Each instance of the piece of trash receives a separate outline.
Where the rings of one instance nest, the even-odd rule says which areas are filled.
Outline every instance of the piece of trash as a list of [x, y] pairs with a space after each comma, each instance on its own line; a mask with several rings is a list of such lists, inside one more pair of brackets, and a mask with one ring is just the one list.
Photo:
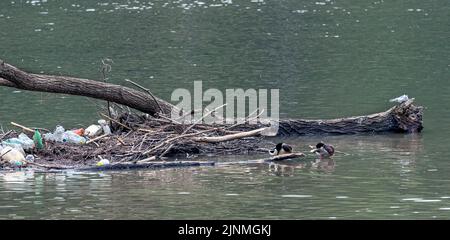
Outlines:
[[18, 150], [12, 147], [8, 146], [4, 148], [3, 148], [0, 154], [2, 159], [3, 160], [9, 162], [11, 165], [16, 166], [24, 166], [26, 162], [25, 159], [24, 154]]
[[24, 158], [29, 162], [34, 162], [35, 158], [34, 155], [28, 154], [30, 155], [28, 155]]
[[99, 120], [98, 121], [98, 122], [102, 128], [104, 134], [109, 134], [107, 135], [111, 134], [111, 132], [110, 128], [107, 123], [106, 121], [107, 120], [101, 119]]
[[22, 133], [17, 137], [19, 138], [11, 138], [6, 140], [1, 143], [6, 146], [10, 146], [19, 150], [20, 152], [20, 149], [25, 150], [30, 150], [34, 148], [34, 142], [28, 136], [23, 133]]
[[79, 128], [81, 129], [76, 129], [71, 131], [80, 136], [82, 136], [84, 135], [84, 129], [83, 128]]
[[103, 166], [111, 164], [110, 163], [108, 159], [100, 159], [102, 160], [98, 161], [96, 165], [99, 166]]
[[41, 134], [40, 133], [38, 130], [35, 130], [35, 132], [33, 136], [33, 142], [37, 150], [38, 149], [43, 149], [44, 147], [44, 146]]
[[66, 131], [64, 134], [64, 138], [67, 140], [65, 141], [69, 143], [80, 144], [84, 144], [86, 143], [86, 139], [84, 137], [80, 136], [72, 131]]
[[44, 134], [44, 139], [48, 141], [51, 141], [65, 143], [65, 142], [69, 143], [78, 144], [82, 144], [86, 143], [86, 138], [83, 137], [78, 135], [78, 134], [73, 131], [65, 131], [65, 129], [61, 126], [57, 126], [55, 131], [53, 132], [55, 133], [50, 133]]
[[409, 99], [408, 95], [402, 95], [402, 96], [388, 100], [391, 102], [393, 102], [402, 103], [408, 101]]
[[101, 134], [102, 130], [102, 127], [99, 125], [90, 125], [89, 127], [85, 129], [84, 134], [84, 136], [89, 136], [87, 137], [92, 138]]
[[64, 142], [68, 140], [66, 139], [64, 139], [64, 134], [65, 130], [62, 126], [58, 125], [55, 130], [54, 133], [50, 133], [44, 134], [44, 139], [47, 141], [60, 142]]

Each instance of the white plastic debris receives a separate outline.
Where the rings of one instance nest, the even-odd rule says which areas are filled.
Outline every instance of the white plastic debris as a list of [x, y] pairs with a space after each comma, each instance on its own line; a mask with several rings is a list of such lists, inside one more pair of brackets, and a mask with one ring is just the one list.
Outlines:
[[92, 138], [101, 134], [102, 130], [102, 127], [99, 125], [90, 125], [89, 127], [85, 129], [84, 134], [84, 135], [90, 137], [88, 138]]
[[28, 155], [24, 158], [29, 162], [34, 162], [35, 160], [35, 159], [34, 155], [28, 154], [30, 155]]
[[84, 144], [86, 143], [86, 139], [84, 137], [80, 136], [72, 131], [67, 131], [64, 133], [64, 137], [66, 140], [66, 142], [76, 144]]
[[111, 164], [109, 163], [111, 162], [107, 159], [102, 159], [95, 165], [99, 166], [103, 166]]
[[46, 141], [61, 142], [65, 142], [67, 139], [64, 138], [65, 129], [61, 126], [58, 125], [55, 130], [54, 133], [48, 133], [43, 135], [43, 137]]
[[86, 140], [85, 138], [78, 135], [72, 131], [65, 131], [65, 129], [61, 126], [57, 126], [55, 131], [53, 132], [55, 133], [50, 133], [44, 134], [44, 139], [47, 141], [51, 141], [64, 143], [65, 142], [77, 144], [83, 144], [87, 141]]
[[15, 148], [20, 151], [26, 150], [30, 150], [34, 148], [34, 144], [33, 140], [23, 133], [22, 133], [17, 137], [19, 138], [11, 138], [6, 140], [2, 142], [3, 145], [8, 146]]
[[106, 121], [107, 120], [101, 119], [99, 120], [98, 121], [98, 122], [102, 128], [104, 134], [109, 134], [107, 135], [111, 134], [111, 131], [109, 126]]
[[393, 102], [402, 103], [408, 101], [409, 99], [408, 95], [402, 95], [402, 96], [388, 100], [391, 102]]
[[21, 145], [24, 150], [29, 150], [34, 148], [34, 141], [25, 134], [23, 133], [21, 133], [18, 137], [18, 139], [22, 142]]
[[26, 165], [24, 154], [18, 150], [12, 147], [8, 146], [4, 148], [3, 148], [1, 152], [0, 153], [2, 160], [5, 161], [9, 162], [11, 165], [16, 166], [21, 166]]

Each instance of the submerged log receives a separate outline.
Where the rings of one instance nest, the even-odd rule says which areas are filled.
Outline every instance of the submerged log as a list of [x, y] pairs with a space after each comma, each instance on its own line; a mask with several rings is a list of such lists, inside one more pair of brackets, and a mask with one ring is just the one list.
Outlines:
[[174, 161], [172, 162], [153, 162], [136, 164], [130, 163], [120, 163], [103, 166], [97, 166], [82, 168], [77, 168], [73, 170], [80, 171], [103, 171], [126, 170], [150, 169], [177, 168], [188, 167], [215, 166], [215, 162], [211, 161]]

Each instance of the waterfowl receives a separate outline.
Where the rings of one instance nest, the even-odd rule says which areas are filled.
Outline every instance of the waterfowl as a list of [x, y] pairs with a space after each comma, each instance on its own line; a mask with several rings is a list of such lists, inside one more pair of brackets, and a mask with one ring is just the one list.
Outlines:
[[314, 149], [310, 151], [315, 153], [322, 158], [325, 158], [333, 156], [335, 152], [334, 147], [331, 145], [326, 144], [322, 142], [318, 142], [320, 143], [317, 143], [315, 149], [313, 148], [315, 147], [309, 146]]
[[285, 143], [278, 143], [273, 150], [269, 150], [269, 154], [272, 155], [279, 155], [292, 153], [292, 147], [289, 145]]

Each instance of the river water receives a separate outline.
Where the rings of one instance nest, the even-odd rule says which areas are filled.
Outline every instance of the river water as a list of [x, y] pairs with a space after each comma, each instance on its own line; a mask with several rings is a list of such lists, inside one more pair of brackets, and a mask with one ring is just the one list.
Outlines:
[[[151, 89], [154, 94], [168, 100], [175, 88], [193, 89], [193, 81], [202, 80], [204, 89], [251, 88], [280, 89], [281, 117], [328, 118], [366, 114], [383, 111], [392, 106], [387, 100], [405, 93], [416, 99], [417, 104], [425, 106], [424, 132], [414, 135], [394, 134], [289, 138], [284, 140], [300, 151], [320, 140], [330, 142], [345, 154], [338, 154], [331, 160], [319, 161], [312, 157], [280, 164], [253, 164], [143, 171], [90, 173], [57, 173], [47, 174], [27, 172], [0, 173], [0, 219], [242, 219], [445, 219], [450, 217], [450, 171], [449, 130], [450, 109], [446, 105], [450, 102], [448, 81], [450, 65], [450, 3], [444, 0], [374, 1], [325, 0], [321, 1], [279, 0], [128, 1], [52, 0], [0, 1], [0, 58], [28, 71], [100, 79], [100, 59], [107, 57], [114, 60], [108, 81], [126, 85], [125, 79], [130, 79]], [[0, 91], [0, 124], [7, 129], [11, 120], [28, 126], [53, 128], [57, 124], [72, 127], [84, 126], [97, 120], [99, 105], [104, 103], [81, 97], [21, 91], [2, 87]], [[262, 158], [263, 156], [242, 156], [202, 159], [222, 162]]]

